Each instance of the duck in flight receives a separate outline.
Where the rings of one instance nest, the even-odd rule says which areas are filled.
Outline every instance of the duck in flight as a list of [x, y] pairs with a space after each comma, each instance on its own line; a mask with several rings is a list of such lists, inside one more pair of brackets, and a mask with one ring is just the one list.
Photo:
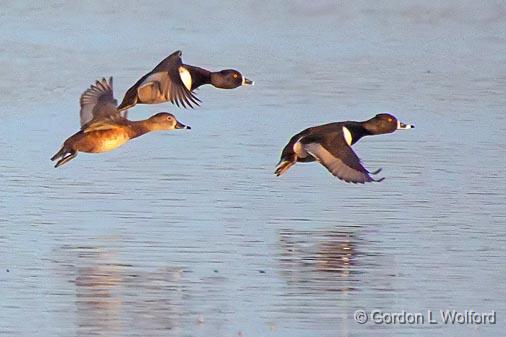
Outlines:
[[120, 112], [130, 108], [138, 104], [155, 104], [169, 101], [177, 106], [190, 107], [194, 105], [199, 105], [200, 101], [194, 94], [195, 89], [205, 84], [211, 84], [215, 87], [223, 89], [233, 89], [243, 85], [252, 85], [255, 83], [248, 79], [236, 70], [230, 69], [222, 70], [215, 73], [199, 67], [183, 64], [181, 51], [176, 51], [163, 60], [151, 71], [142, 77], [129, 89], [128, 89], [122, 102], [117, 108]]
[[50, 159], [53, 161], [58, 160], [55, 166], [56, 168], [75, 158], [79, 152], [97, 153], [110, 151], [119, 147], [132, 139], [152, 131], [180, 129], [192, 129], [180, 123], [173, 114], [164, 112], [158, 113], [145, 120], [137, 121], [131, 121], [125, 118], [116, 108], [117, 102], [113, 97], [112, 76], [108, 81], [104, 78], [93, 85], [82, 94], [80, 100], [80, 112], [81, 130], [70, 137], [64, 142], [62, 148]]
[[352, 149], [352, 145], [365, 136], [391, 133], [400, 129], [412, 129], [415, 125], [405, 124], [397, 120], [395, 116], [385, 113], [381, 113], [366, 121], [359, 122], [355, 121], [336, 122], [308, 128], [292, 137], [282, 152], [280, 161], [276, 168], [275, 173], [278, 177], [284, 173], [297, 162], [307, 162], [318, 161], [333, 175], [346, 182], [356, 183], [379, 182], [385, 178], [375, 179], [371, 176], [379, 173], [381, 169], [374, 172], [368, 171], [362, 164], [359, 158]]

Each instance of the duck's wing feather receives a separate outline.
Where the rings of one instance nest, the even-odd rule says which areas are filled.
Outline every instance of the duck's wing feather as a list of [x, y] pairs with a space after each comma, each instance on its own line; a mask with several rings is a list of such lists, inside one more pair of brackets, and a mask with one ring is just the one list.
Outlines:
[[105, 119], [109, 118], [114, 119], [120, 116], [116, 108], [117, 101], [113, 98], [113, 86], [112, 77], [110, 77], [108, 81], [104, 78], [98, 81], [83, 93], [80, 98], [80, 117], [81, 127], [82, 127], [94, 120]]
[[166, 72], [173, 68], [177, 69], [178, 67], [182, 65], [182, 51], [179, 50], [174, 52], [161, 61], [152, 71], [153, 72]]
[[[178, 50], [170, 55], [159, 63], [152, 71], [152, 76], [158, 78], [160, 73], [163, 75], [159, 78], [161, 91], [170, 102], [178, 106], [182, 105], [185, 109], [187, 105], [192, 108], [194, 108], [192, 104], [199, 105], [200, 100], [193, 94], [191, 90], [186, 87], [182, 79], [180, 74], [183, 69], [179, 69], [183, 67], [182, 56], [182, 52]], [[145, 82], [151, 80], [149, 75]]]
[[362, 165], [360, 160], [353, 150], [346, 142], [342, 135], [336, 134], [335, 137], [311, 137], [303, 138], [301, 141], [305, 150], [319, 161], [332, 174], [345, 182], [358, 183], [363, 183], [377, 181], [381, 181], [382, 179], [376, 180], [372, 178], [369, 171]]
[[148, 103], [156, 103], [168, 101], [179, 106], [193, 108], [194, 105], [199, 105], [200, 100], [195, 95], [192, 91], [187, 88], [181, 78], [180, 71], [184, 72], [184, 68], [180, 69], [183, 65], [181, 57], [181, 51], [176, 51], [163, 60], [149, 73], [145, 75], [134, 84], [127, 92], [123, 100], [118, 109], [121, 111], [136, 104], [139, 97], [141, 102]]
[[111, 76], [108, 81], [104, 78], [94, 84], [81, 95], [80, 101], [81, 111], [80, 109], [81, 125], [81, 130], [86, 133], [91, 131], [104, 130], [116, 128], [121, 126], [125, 120], [122, 114], [118, 112], [116, 106], [117, 102], [113, 96], [113, 81]]

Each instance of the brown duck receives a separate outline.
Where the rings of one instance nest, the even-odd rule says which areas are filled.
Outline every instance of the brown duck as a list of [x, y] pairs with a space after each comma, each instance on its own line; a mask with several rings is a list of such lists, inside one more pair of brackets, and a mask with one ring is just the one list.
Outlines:
[[79, 152], [97, 153], [110, 151], [119, 147], [132, 139], [153, 131], [180, 129], [190, 129], [190, 127], [182, 124], [178, 121], [174, 115], [164, 112], [158, 113], [145, 120], [135, 121], [131, 121], [124, 117], [117, 109], [117, 102], [113, 97], [112, 76], [108, 81], [104, 78], [93, 85], [82, 94], [80, 100], [80, 110], [81, 130], [70, 137], [64, 142], [62, 148], [50, 159], [53, 161], [58, 160], [55, 167], [59, 167], [76, 157]]

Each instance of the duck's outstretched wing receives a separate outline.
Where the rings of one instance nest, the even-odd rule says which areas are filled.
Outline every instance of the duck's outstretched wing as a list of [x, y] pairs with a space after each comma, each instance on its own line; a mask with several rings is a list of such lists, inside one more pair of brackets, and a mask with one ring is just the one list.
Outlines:
[[336, 133], [336, 136], [331, 138], [315, 138], [309, 137], [301, 140], [306, 151], [314, 157], [335, 176], [346, 182], [356, 183], [377, 182], [382, 181], [384, 178], [376, 180], [371, 177], [371, 173], [362, 165], [360, 159], [346, 142], [342, 135]]
[[117, 109], [116, 108], [117, 101], [113, 98], [113, 86], [112, 77], [110, 77], [108, 81], [104, 78], [98, 81], [83, 93], [80, 98], [80, 114], [81, 128], [95, 121], [106, 119], [114, 120], [122, 118]]
[[[125, 110], [140, 102], [147, 104], [153, 104], [168, 101], [179, 106], [193, 108], [193, 105], [199, 105], [200, 101], [191, 90], [191, 77], [183, 65], [181, 55], [182, 57], [182, 51], [176, 51], [163, 60], [149, 73], [145, 75], [140, 79], [128, 90], [122, 102], [118, 108], [119, 112]], [[186, 82], [188, 83], [183, 82], [183, 77]]]

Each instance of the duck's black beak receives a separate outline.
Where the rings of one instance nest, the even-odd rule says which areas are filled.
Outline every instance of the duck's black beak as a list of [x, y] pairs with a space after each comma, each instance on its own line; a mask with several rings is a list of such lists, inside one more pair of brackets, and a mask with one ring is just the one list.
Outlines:
[[251, 80], [244, 77], [243, 78], [242, 85], [254, 85], [255, 82]]
[[176, 129], [191, 129], [191, 127], [187, 125], [185, 125], [183, 124], [178, 121], [177, 122], [175, 128]]
[[415, 128], [415, 126], [411, 124], [406, 124], [399, 121], [398, 120], [398, 124], [397, 128], [398, 130], [401, 129], [410, 129]]

